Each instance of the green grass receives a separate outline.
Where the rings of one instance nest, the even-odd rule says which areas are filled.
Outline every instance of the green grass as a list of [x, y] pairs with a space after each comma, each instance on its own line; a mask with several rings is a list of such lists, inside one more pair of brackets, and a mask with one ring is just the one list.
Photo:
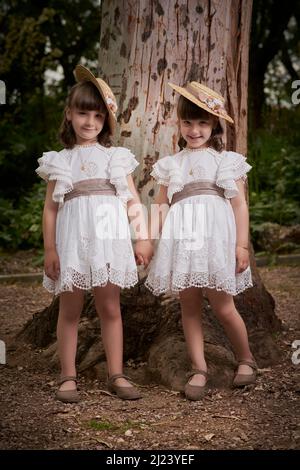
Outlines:
[[89, 427], [95, 430], [100, 431], [110, 430], [111, 431], [118, 431], [123, 433], [129, 429], [135, 428], [139, 428], [140, 426], [138, 423], [127, 420], [123, 423], [114, 423], [107, 421], [103, 421], [96, 419], [92, 419], [88, 424]]
[[111, 423], [107, 421], [99, 421], [94, 419], [89, 422], [89, 427], [98, 431], [99, 430], [116, 430], [119, 428], [113, 423]]

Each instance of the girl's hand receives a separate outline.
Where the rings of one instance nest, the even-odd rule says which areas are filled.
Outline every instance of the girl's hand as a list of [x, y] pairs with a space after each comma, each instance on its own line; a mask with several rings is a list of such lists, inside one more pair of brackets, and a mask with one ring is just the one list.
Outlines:
[[48, 250], [45, 250], [44, 263], [44, 269], [45, 273], [50, 279], [54, 281], [58, 280], [60, 272], [60, 263], [58, 255], [56, 249], [52, 249]]
[[243, 247], [237, 246], [236, 249], [236, 273], [240, 273], [244, 271], [249, 265], [249, 251]]
[[153, 248], [152, 243], [148, 240], [138, 240], [135, 245], [134, 249], [136, 262], [137, 262], [137, 265], [144, 265], [145, 269], [148, 266], [153, 255]]

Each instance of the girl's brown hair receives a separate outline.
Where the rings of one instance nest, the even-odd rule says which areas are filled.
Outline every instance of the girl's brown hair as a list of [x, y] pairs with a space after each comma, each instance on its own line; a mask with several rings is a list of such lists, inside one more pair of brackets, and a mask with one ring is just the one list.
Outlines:
[[110, 136], [111, 132], [108, 122], [108, 112], [100, 93], [92, 83], [88, 81], [84, 81], [76, 84], [71, 89], [67, 99], [63, 118], [59, 132], [59, 139], [66, 148], [73, 148], [76, 143], [76, 136], [71, 122], [67, 118], [67, 110], [74, 108], [84, 111], [98, 111], [101, 113], [106, 113], [106, 116], [103, 128], [97, 137], [98, 142], [105, 147], [110, 147], [112, 144]]
[[[218, 117], [214, 115], [199, 107], [195, 104], [181, 95], [179, 98], [177, 109], [177, 115], [179, 119], [187, 120], [192, 119], [202, 119], [211, 121], [213, 127], [211, 136], [207, 143], [211, 147], [220, 153], [224, 148], [224, 144], [222, 140], [222, 136], [224, 132], [222, 128]], [[182, 149], [186, 146], [186, 142], [181, 135], [178, 141], [179, 148]]]

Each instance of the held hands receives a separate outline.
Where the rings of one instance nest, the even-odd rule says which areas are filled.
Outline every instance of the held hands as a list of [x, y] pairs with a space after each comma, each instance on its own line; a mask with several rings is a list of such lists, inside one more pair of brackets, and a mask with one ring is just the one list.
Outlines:
[[135, 245], [134, 249], [136, 262], [137, 262], [137, 265], [144, 265], [145, 269], [148, 266], [153, 255], [153, 248], [152, 243], [148, 240], [138, 240]]
[[247, 248], [239, 246], [236, 246], [236, 273], [242, 273], [249, 265], [249, 252]]
[[60, 272], [60, 263], [59, 258], [57, 252], [55, 248], [51, 249], [45, 250], [44, 261], [44, 269], [45, 273], [50, 279], [54, 281], [58, 280]]

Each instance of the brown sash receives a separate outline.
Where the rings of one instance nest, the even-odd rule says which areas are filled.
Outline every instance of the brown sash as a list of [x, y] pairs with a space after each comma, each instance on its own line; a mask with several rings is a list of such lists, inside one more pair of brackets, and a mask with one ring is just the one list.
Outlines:
[[110, 183], [109, 179], [99, 178], [95, 178], [93, 179], [83, 180], [73, 184], [73, 190], [65, 194], [64, 201], [66, 201], [80, 196], [101, 195], [116, 195], [116, 190], [114, 186]]
[[215, 183], [203, 181], [196, 182], [192, 182], [185, 185], [183, 189], [179, 192], [175, 193], [172, 198], [171, 205], [183, 199], [187, 198], [191, 196], [200, 195], [216, 195], [224, 198], [224, 189], [218, 187]]

